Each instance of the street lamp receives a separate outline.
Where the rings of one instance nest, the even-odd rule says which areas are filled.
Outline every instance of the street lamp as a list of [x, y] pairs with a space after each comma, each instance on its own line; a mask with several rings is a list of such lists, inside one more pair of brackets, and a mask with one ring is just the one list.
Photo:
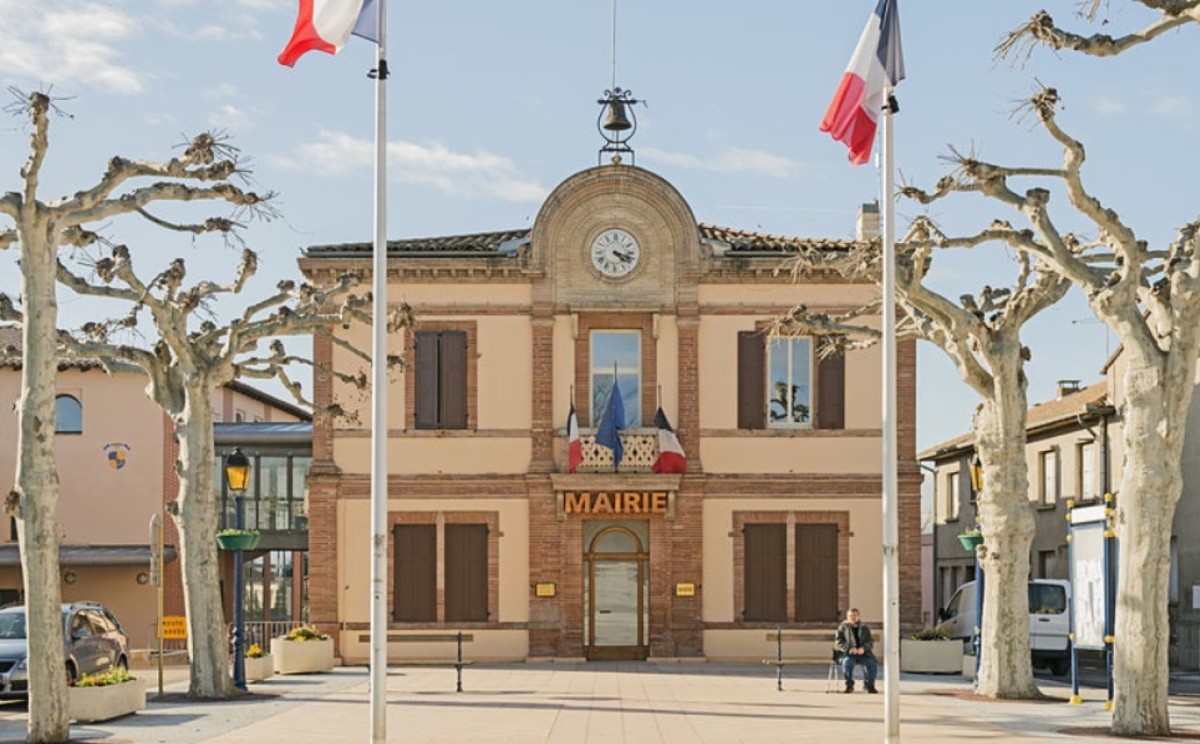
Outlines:
[[[234, 552], [234, 619], [233, 642], [234, 649], [233, 670], [233, 681], [237, 689], [246, 690], [244, 655], [245, 647], [243, 550], [239, 547]], [[240, 448], [236, 448], [226, 458], [224, 467], [227, 487], [235, 495], [235, 527], [239, 530], [244, 529], [243, 496], [248, 487], [251, 468], [249, 459], [241, 452]]]

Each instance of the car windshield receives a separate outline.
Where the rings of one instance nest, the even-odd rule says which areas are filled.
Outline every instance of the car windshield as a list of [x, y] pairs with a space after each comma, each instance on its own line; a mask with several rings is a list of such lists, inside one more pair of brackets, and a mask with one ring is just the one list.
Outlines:
[[25, 616], [24, 612], [5, 612], [0, 614], [0, 639], [5, 640], [21, 640], [26, 639]]

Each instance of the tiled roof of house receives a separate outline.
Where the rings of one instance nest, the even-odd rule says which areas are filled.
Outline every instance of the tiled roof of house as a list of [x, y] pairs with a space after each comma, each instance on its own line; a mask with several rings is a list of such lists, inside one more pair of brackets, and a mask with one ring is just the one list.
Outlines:
[[[387, 241], [389, 254], [412, 255], [462, 254], [493, 255], [507, 255], [513, 253], [518, 245], [528, 241], [532, 231], [527, 229], [457, 235]], [[856, 244], [854, 240], [807, 238], [766, 234], [701, 223], [696, 226], [701, 239], [723, 242], [729, 245], [728, 252], [761, 252], [790, 253], [802, 250], [846, 250]], [[312, 246], [306, 249], [306, 255], [313, 257], [330, 257], [372, 253], [372, 243], [364, 242]]]
[[[1027, 410], [1027, 432], [1069, 421], [1075, 421], [1078, 416], [1087, 413], [1089, 406], [1108, 406], [1106, 381], [1101, 380], [1078, 391], [1053, 400], [1037, 404]], [[917, 455], [918, 460], [935, 459], [939, 453], [950, 452], [961, 449], [969, 449], [973, 443], [974, 433], [967, 433], [925, 449]]]

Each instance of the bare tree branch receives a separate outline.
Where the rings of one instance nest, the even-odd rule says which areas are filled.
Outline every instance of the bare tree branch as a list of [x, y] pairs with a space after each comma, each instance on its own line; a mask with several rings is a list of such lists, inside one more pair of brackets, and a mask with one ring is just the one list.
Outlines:
[[[1100, 57], [1114, 56], [1152, 40], [1173, 29], [1189, 23], [1200, 22], [1200, 0], [1140, 0], [1141, 4], [1161, 11], [1160, 17], [1142, 29], [1117, 37], [1105, 34], [1080, 35], [1058, 27], [1048, 12], [1043, 10], [1035, 13], [1027, 23], [1010, 32], [993, 50], [996, 60], [1012, 58], [1015, 63], [1024, 64], [1040, 44], [1055, 50], [1067, 49], [1091, 56]], [[1094, 19], [1099, 7], [1099, 0], [1091, 0], [1092, 8], [1083, 14], [1090, 20]]]

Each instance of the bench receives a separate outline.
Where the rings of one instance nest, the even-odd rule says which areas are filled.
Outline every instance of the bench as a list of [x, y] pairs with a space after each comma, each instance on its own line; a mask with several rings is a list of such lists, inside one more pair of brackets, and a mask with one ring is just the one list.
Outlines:
[[777, 690], [781, 692], [784, 666], [818, 663], [828, 660], [830, 656], [796, 656], [785, 659], [783, 652], [783, 643], [788, 642], [802, 642], [810, 645], [815, 643], [826, 649], [832, 649], [832, 633], [827, 630], [793, 630], [785, 631], [778, 627], [775, 631], [765, 634], [765, 640], [776, 644], [776, 657], [772, 659], [763, 659], [762, 663], [766, 665], [772, 665], [776, 667], [776, 674]]
[[[463, 643], [474, 642], [473, 634], [460, 632], [453, 633], [438, 633], [388, 634], [387, 639], [388, 644], [397, 643], [437, 643], [452, 642], [456, 643], [456, 656], [455, 660], [422, 659], [407, 661], [402, 663], [412, 666], [441, 666], [454, 667], [456, 671], [456, 692], [463, 692], [462, 677], [462, 667], [472, 665], [473, 661], [463, 661]], [[360, 634], [359, 641], [365, 643], [370, 643], [371, 638], [370, 634]]]

